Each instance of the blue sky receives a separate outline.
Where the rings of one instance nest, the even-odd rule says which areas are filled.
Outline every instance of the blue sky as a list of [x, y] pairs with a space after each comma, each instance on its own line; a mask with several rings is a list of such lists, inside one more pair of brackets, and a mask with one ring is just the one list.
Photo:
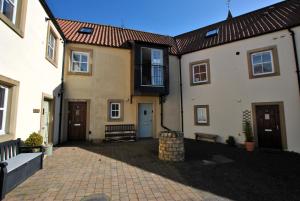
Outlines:
[[[60, 18], [105, 24], [119, 27], [123, 25], [127, 28], [140, 30], [173, 36], [199, 28], [225, 19], [227, 15], [227, 11], [226, 0], [108, 0], [46, 0], [55, 16]], [[282, 0], [231, 0], [231, 9], [233, 16], [237, 16], [281, 1]]]

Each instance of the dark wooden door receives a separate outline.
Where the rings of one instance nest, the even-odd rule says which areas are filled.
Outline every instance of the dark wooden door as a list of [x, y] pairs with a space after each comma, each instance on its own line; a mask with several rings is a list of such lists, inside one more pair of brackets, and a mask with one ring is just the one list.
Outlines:
[[87, 106], [86, 102], [69, 102], [69, 106], [68, 125], [68, 140], [72, 141], [76, 141], [85, 140], [86, 138], [86, 128], [87, 110]]
[[266, 105], [264, 106], [256, 106], [257, 131], [258, 143], [259, 147], [264, 148], [278, 149], [282, 149], [282, 139], [281, 132], [280, 117], [279, 106], [277, 105]]

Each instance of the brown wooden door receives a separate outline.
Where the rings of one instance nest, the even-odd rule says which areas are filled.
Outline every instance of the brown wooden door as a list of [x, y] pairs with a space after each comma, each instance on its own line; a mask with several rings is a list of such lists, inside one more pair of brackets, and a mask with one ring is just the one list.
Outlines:
[[68, 125], [68, 140], [72, 141], [76, 141], [85, 140], [86, 138], [86, 126], [87, 110], [87, 106], [86, 102], [69, 102], [69, 106]]
[[259, 147], [264, 148], [278, 149], [282, 149], [282, 141], [281, 132], [280, 117], [279, 106], [277, 105], [266, 105], [264, 106], [256, 106], [257, 131], [258, 143]]

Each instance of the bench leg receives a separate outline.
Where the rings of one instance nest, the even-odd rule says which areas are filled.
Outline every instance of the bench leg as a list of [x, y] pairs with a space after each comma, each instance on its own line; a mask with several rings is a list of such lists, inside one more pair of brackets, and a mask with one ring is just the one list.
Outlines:
[[2, 163], [0, 166], [1, 166], [0, 175], [0, 198], [2, 201], [5, 197], [6, 192], [6, 188], [7, 172], [7, 163], [2, 164], [4, 163]]

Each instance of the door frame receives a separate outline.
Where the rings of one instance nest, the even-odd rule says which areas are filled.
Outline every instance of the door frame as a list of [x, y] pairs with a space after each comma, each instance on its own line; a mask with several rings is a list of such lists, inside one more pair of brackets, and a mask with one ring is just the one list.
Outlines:
[[40, 132], [41, 132], [43, 124], [42, 117], [43, 107], [43, 103], [44, 101], [48, 101], [50, 104], [49, 103], [50, 120], [49, 124], [48, 139], [48, 143], [53, 143], [54, 137], [54, 124], [55, 118], [54, 120], [55, 114], [55, 98], [52, 97], [54, 96], [44, 93], [42, 93], [41, 107], [40, 116]]
[[66, 118], [67, 122], [66, 120], [66, 133], [67, 141], [69, 141], [69, 130], [68, 132], [69, 126], [69, 103], [72, 102], [85, 102], [86, 104], [86, 128], [85, 141], [88, 141], [89, 139], [90, 122], [90, 100], [86, 99], [66, 99], [66, 109], [67, 113]]
[[[139, 135], [139, 105], [142, 104], [151, 104], [152, 106], [152, 112], [153, 110], [152, 115], [152, 133], [151, 137], [154, 138], [155, 138], [156, 129], [155, 128], [155, 115], [156, 117], [155, 112], [155, 103], [151, 102], [137, 102], [137, 130]], [[136, 136], [139, 138], [140, 138], [140, 135]]]
[[255, 141], [257, 142], [256, 145], [258, 148], [258, 140], [257, 127], [256, 110], [256, 106], [274, 106], [274, 105], [279, 107], [280, 126], [281, 130], [280, 128], [282, 146], [282, 150], [288, 150], [287, 143], [286, 128], [284, 106], [284, 102], [282, 101], [278, 101], [280, 102], [258, 102], [252, 103], [252, 109], [253, 129]]

